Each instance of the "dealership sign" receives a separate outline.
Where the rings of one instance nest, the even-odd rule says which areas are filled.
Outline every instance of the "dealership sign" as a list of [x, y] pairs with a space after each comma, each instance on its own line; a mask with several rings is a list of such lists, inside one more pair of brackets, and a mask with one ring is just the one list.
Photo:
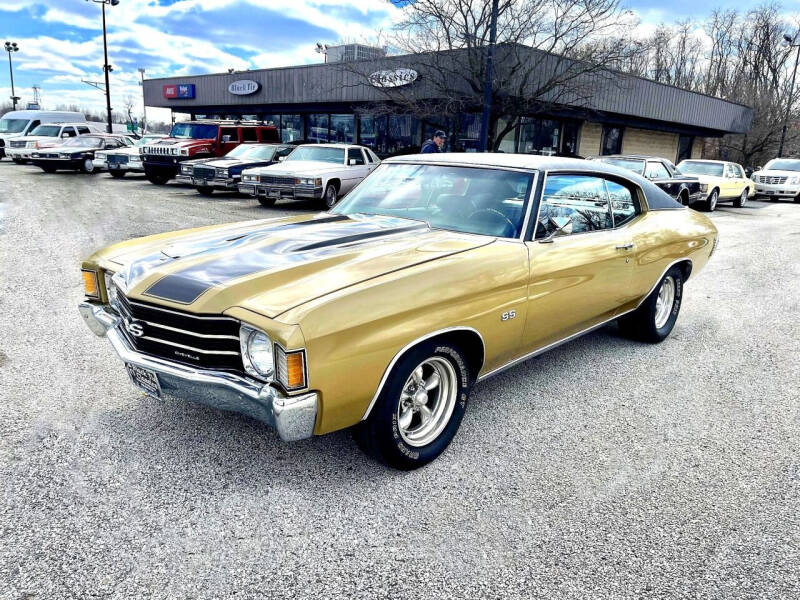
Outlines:
[[414, 82], [418, 77], [417, 71], [407, 68], [400, 68], [392, 70], [385, 70], [372, 73], [368, 78], [371, 85], [381, 88], [391, 88], [403, 86]]
[[236, 95], [249, 95], [258, 92], [261, 87], [261, 83], [251, 80], [239, 80], [231, 83], [228, 87], [229, 92]]
[[162, 89], [164, 98], [169, 99], [195, 99], [195, 84], [171, 84], [169, 85], [164, 85]]

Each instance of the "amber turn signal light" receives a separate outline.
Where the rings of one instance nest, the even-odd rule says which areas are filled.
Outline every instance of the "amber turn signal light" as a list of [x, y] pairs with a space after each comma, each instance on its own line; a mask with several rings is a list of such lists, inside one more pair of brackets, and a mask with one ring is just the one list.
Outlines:
[[82, 274], [84, 286], [85, 295], [91, 297], [96, 298], [100, 298], [97, 272], [90, 270], [82, 270]]
[[305, 383], [304, 354], [303, 352], [293, 352], [287, 354], [287, 381], [288, 387], [292, 389], [304, 387]]

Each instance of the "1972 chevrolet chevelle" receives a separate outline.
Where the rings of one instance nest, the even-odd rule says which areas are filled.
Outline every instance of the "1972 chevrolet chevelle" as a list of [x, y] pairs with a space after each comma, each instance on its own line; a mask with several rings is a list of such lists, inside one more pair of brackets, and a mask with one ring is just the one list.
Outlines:
[[82, 264], [86, 298], [79, 310], [94, 333], [107, 336], [126, 366], [133, 383], [148, 394], [196, 401], [246, 414], [275, 427], [283, 440], [296, 440], [352, 426], [361, 447], [394, 467], [410, 469], [431, 461], [444, 450], [459, 428], [473, 383], [615, 319], [630, 336], [651, 342], [663, 341], [676, 323], [686, 280], [706, 265], [717, 244], [717, 231], [705, 215], [684, 208], [649, 181], [630, 172], [597, 162], [504, 154], [442, 154], [398, 157], [386, 161], [331, 212], [216, 226], [133, 239], [100, 250]]

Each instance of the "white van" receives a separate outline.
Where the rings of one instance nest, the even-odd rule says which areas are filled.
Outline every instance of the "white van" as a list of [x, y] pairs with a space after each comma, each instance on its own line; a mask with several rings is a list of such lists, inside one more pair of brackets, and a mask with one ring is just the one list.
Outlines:
[[66, 122], [77, 123], [86, 123], [85, 117], [81, 112], [59, 111], [25, 110], [27, 111], [11, 111], [4, 114], [0, 120], [0, 160], [5, 156], [5, 148], [10, 139], [27, 135], [38, 126], [43, 123], [62, 123]]

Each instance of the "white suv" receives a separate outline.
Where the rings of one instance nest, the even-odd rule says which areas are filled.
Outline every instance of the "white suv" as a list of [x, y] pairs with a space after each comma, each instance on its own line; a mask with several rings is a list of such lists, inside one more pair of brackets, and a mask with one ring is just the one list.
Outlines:
[[29, 135], [18, 137], [10, 140], [6, 148], [6, 153], [16, 164], [22, 164], [29, 160], [33, 151], [58, 145], [65, 139], [93, 132], [86, 123], [48, 123], [37, 126]]
[[760, 196], [766, 196], [770, 198], [793, 198], [795, 202], [800, 202], [800, 159], [784, 158], [777, 158], [770, 161], [761, 169], [753, 173], [751, 178], [755, 183], [755, 195]]

